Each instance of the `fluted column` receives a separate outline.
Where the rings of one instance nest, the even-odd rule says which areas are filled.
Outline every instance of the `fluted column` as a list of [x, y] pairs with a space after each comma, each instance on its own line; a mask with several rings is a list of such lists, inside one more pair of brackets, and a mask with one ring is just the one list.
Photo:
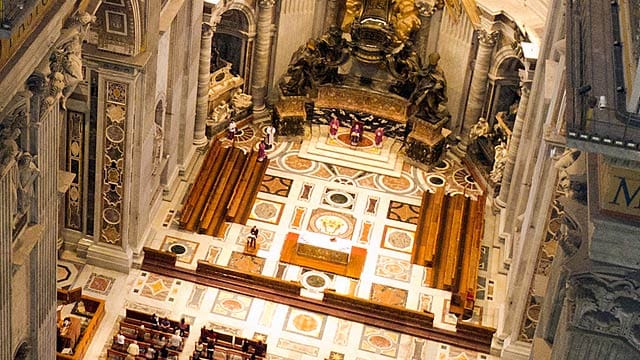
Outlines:
[[252, 92], [254, 107], [254, 113], [258, 115], [265, 113], [265, 100], [267, 92], [269, 57], [271, 47], [273, 12], [273, 8], [275, 4], [275, 0], [260, 0], [258, 3], [258, 17], [256, 42], [255, 47], [255, 54], [253, 70]]
[[[429, 0], [417, 0], [415, 4], [420, 15], [421, 25], [415, 36], [415, 46], [421, 58], [425, 59], [430, 54], [437, 51], [436, 48], [440, 24], [444, 2], [441, 0], [436, 1], [434, 5]], [[433, 32], [431, 29], [433, 26]]]
[[0, 341], [0, 359], [12, 359], [11, 336], [12, 332], [11, 325], [11, 311], [12, 307], [11, 302], [12, 268], [12, 241], [13, 213], [5, 209], [12, 209], [14, 205], [11, 193], [16, 191], [12, 184], [12, 180], [16, 175], [17, 170], [14, 162], [4, 168], [0, 168], [0, 207], [3, 209], [0, 213], [0, 250], [2, 254], [0, 258], [0, 335], [4, 341]]
[[329, 29], [331, 25], [333, 25], [337, 23], [337, 10], [338, 12], [337, 4], [338, 0], [327, 0], [326, 2], [325, 19], [323, 26], [323, 32], [325, 32]]
[[499, 35], [499, 31], [488, 32], [485, 30], [480, 30], [478, 33], [479, 46], [476, 55], [475, 62], [465, 114], [463, 121], [462, 138], [465, 139], [471, 124], [475, 123], [481, 115], [486, 95], [487, 89], [488, 73], [491, 62], [491, 56], [495, 45]]
[[208, 97], [210, 77], [210, 70], [211, 54], [213, 30], [209, 24], [202, 24], [201, 43], [199, 63], [199, 70], [197, 94], [196, 112], [196, 116], [194, 128], [194, 137], [193, 144], [197, 146], [207, 144], [206, 131], [206, 122], [208, 115]]
[[526, 114], [530, 91], [531, 81], [523, 81], [521, 88], [521, 95], [517, 110], [515, 122], [512, 134], [509, 143], [508, 156], [503, 175], [499, 195], [494, 202], [501, 208], [505, 208], [509, 191], [514, 168], [516, 160], [523, 128], [525, 114]]

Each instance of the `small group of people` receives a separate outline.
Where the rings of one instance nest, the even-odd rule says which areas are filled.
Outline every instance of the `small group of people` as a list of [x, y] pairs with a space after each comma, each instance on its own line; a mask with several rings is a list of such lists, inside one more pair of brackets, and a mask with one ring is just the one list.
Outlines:
[[[350, 132], [350, 145], [357, 146], [361, 141], [363, 136], [364, 130], [364, 126], [362, 122], [357, 120], [353, 118], [351, 127]], [[336, 139], [340, 125], [340, 121], [336, 115], [333, 112], [330, 116], [329, 127], [329, 134], [332, 139]], [[376, 147], [380, 147], [382, 144], [384, 136], [384, 127], [380, 127], [375, 130], [374, 135], [374, 139]]]
[[192, 358], [195, 359], [214, 359], [215, 347], [215, 337], [213, 338], [205, 339], [201, 339], [197, 342]]

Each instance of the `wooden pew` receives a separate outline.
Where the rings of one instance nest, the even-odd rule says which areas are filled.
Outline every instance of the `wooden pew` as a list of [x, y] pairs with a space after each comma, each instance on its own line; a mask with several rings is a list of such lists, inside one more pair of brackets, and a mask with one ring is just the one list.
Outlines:
[[[140, 348], [140, 353], [143, 358], [144, 355], [150, 347], [159, 352], [160, 348], [156, 346], [151, 342], [136, 340], [135, 338], [125, 337], [124, 349], [127, 349], [130, 344], [135, 340]], [[183, 348], [176, 350], [168, 348], [168, 354], [178, 357]], [[118, 351], [122, 351], [114, 347], [117, 335], [112, 338], [112, 349]], [[184, 347], [184, 342], [183, 345]]]
[[217, 179], [217, 175], [223, 166], [228, 155], [231, 151], [231, 147], [221, 147], [220, 149], [216, 154], [216, 160], [208, 172], [204, 175], [206, 180], [205, 184], [201, 192], [193, 192], [197, 194], [197, 200], [192, 213], [189, 218], [184, 228], [190, 231], [195, 231], [198, 227], [202, 212], [207, 204], [209, 194], [215, 187], [215, 183]]
[[435, 257], [439, 244], [443, 229], [445, 208], [444, 204], [446, 199], [445, 187], [436, 188], [436, 193], [424, 192], [421, 205], [421, 211], [415, 236], [415, 245], [412, 251], [412, 263], [425, 266], [426, 270], [425, 285], [430, 286], [434, 286], [434, 273]]
[[461, 260], [459, 279], [455, 291], [457, 292], [463, 307], [463, 319], [471, 318], [473, 314], [473, 310], [477, 285], [477, 277], [484, 226], [484, 218], [483, 218], [485, 198], [482, 196], [476, 201], [472, 201], [467, 216], [466, 230], [464, 240], [464, 248]]
[[[148, 313], [136, 310], [127, 308], [125, 312], [125, 319], [130, 320], [128, 319], [138, 320], [147, 327], [150, 328], [153, 326], [152, 318], [153, 314]], [[175, 330], [175, 329], [179, 328], [180, 322], [172, 319], [168, 319], [171, 325], [171, 328]], [[190, 325], [188, 325], [187, 331], [188, 333]]]
[[206, 234], [211, 235], [219, 234], [219, 231], [227, 217], [227, 209], [235, 188], [241, 175], [241, 171], [246, 167], [246, 163], [249, 158], [244, 152], [240, 152], [235, 163], [230, 165], [232, 165], [231, 170], [224, 180], [222, 188], [217, 191], [219, 195], [218, 201], [216, 203], [214, 215], [211, 222], [207, 228]]
[[241, 206], [247, 206], [242, 203], [243, 196], [253, 179], [252, 175], [258, 163], [257, 161], [258, 153], [253, 150], [245, 163], [242, 171], [242, 175], [235, 188], [227, 210], [227, 221], [237, 222], [235, 221]]
[[[107, 360], [126, 360], [126, 359], [128, 355], [126, 352], [119, 351], [115, 349], [111, 348], [107, 348]], [[138, 360], [145, 360], [144, 356], [136, 356], [135, 359]]]
[[183, 206], [180, 222], [180, 226], [184, 228], [194, 214], [200, 194], [205, 190], [207, 182], [211, 174], [210, 173], [221, 149], [221, 146], [219, 142], [213, 142], [213, 146], [209, 149], [195, 182], [191, 189], [186, 202]]
[[263, 162], [258, 162], [257, 166], [252, 168], [251, 181], [248, 186], [243, 196], [242, 200], [242, 204], [245, 204], [244, 211], [236, 217], [235, 222], [243, 224], [246, 224], [251, 212], [253, 204], [254, 204], [265, 174], [268, 168], [270, 160], [266, 158]]
[[443, 236], [435, 271], [436, 282], [435, 280], [436, 287], [448, 291], [452, 291], [456, 282], [456, 277], [460, 248], [461, 239], [463, 234], [464, 217], [468, 199], [463, 195], [455, 195], [448, 198]]
[[212, 190], [206, 197], [206, 206], [200, 218], [200, 224], [198, 227], [198, 233], [204, 233], [208, 235], [213, 235], [213, 233], [210, 229], [213, 218], [216, 212], [216, 208], [220, 205], [220, 199], [225, 191], [225, 187], [230, 175], [234, 168], [243, 151], [239, 148], [234, 147], [226, 156], [222, 167], [216, 178], [215, 185]]

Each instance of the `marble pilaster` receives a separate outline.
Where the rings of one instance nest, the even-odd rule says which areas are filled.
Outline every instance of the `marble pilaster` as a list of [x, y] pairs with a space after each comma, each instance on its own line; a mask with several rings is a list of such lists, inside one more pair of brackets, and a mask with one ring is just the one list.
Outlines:
[[258, 14], [255, 49], [255, 55], [253, 68], [252, 89], [253, 102], [254, 106], [253, 110], [257, 117], [266, 113], [266, 109], [265, 102], [266, 102], [268, 78], [269, 62], [272, 38], [273, 8], [275, 4], [275, 0], [260, 0], [258, 3]]
[[471, 125], [476, 122], [482, 114], [482, 110], [484, 105], [487, 89], [488, 74], [491, 63], [491, 59], [494, 48], [500, 33], [496, 31], [489, 32], [485, 30], [479, 30], [478, 35], [479, 46], [477, 50], [467, 105], [463, 121], [463, 128], [461, 136], [464, 140], [467, 136], [467, 132]]
[[[4, 341], [0, 341], [0, 359], [12, 359], [12, 342], [7, 340], [12, 338], [12, 329], [11, 312], [12, 308], [11, 301], [12, 267], [12, 237], [13, 217], [11, 211], [0, 211], [0, 250], [2, 254], [0, 258], [0, 335]], [[16, 170], [15, 162], [10, 165], [0, 170], [0, 207], [3, 209], [13, 209], [11, 192], [15, 190], [12, 185], [12, 179]]]
[[418, 50], [419, 55], [425, 60], [429, 54], [437, 51], [437, 44], [442, 14], [442, 10], [444, 3], [443, 1], [436, 1], [434, 5], [430, 1], [424, 0], [419, 0], [415, 2], [420, 16], [421, 25], [415, 36], [415, 45]]
[[501, 208], [505, 208], [514, 168], [516, 161], [518, 150], [523, 129], [524, 119], [526, 112], [529, 98], [531, 83], [530, 81], [524, 81], [521, 86], [521, 96], [516, 115], [513, 131], [509, 141], [508, 156], [503, 175], [499, 195], [495, 201], [496, 205]]
[[56, 313], [56, 278], [50, 275], [56, 273], [58, 226], [58, 194], [57, 190], [58, 172], [59, 127], [61, 122], [61, 112], [57, 101], [53, 106], [49, 107], [45, 113], [41, 114], [38, 122], [32, 124], [34, 139], [37, 145], [38, 165], [40, 175], [37, 181], [35, 203], [31, 208], [36, 213], [31, 217], [38, 219], [38, 223], [42, 225], [43, 231], [30, 256], [30, 273], [32, 280], [30, 284], [30, 293], [34, 295], [30, 297], [32, 353], [36, 359], [55, 358], [55, 351], [56, 337], [51, 329], [55, 327]]
[[196, 110], [196, 116], [194, 130], [194, 137], [193, 144], [199, 146], [203, 145], [207, 143], [206, 133], [206, 122], [208, 115], [208, 97], [210, 77], [210, 70], [211, 54], [213, 31], [212, 27], [207, 23], [202, 25], [198, 80]]
[[326, 7], [323, 28], [323, 33], [327, 31], [330, 27], [332, 25], [336, 24], [337, 20], [337, 16], [338, 8], [337, 3], [339, 2], [336, 0], [327, 0], [326, 3]]

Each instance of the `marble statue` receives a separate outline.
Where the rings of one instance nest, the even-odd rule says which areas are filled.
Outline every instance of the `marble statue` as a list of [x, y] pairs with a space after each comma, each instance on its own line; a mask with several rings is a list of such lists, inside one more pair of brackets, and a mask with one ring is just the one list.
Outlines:
[[82, 43], [86, 37], [90, 24], [94, 22], [96, 17], [82, 11], [72, 18], [72, 24], [66, 28], [62, 30], [61, 35], [54, 46], [54, 51], [51, 55], [50, 69], [51, 73], [49, 76], [50, 84], [50, 90], [48, 95], [45, 99], [45, 105], [50, 106], [59, 98], [61, 98], [61, 106], [66, 110], [66, 101], [79, 83], [83, 81], [82, 64]]
[[495, 148], [494, 161], [493, 168], [490, 174], [490, 179], [496, 184], [501, 182], [508, 155], [508, 149], [504, 142], [500, 142]]
[[487, 121], [484, 117], [480, 117], [477, 123], [472, 126], [470, 130], [469, 137], [470, 141], [474, 141], [478, 138], [480, 137], [487, 136], [489, 132], [489, 125]]
[[6, 166], [13, 160], [17, 159], [20, 152], [20, 148], [17, 143], [17, 140], [21, 134], [21, 130], [16, 126], [13, 125], [5, 127], [0, 131], [0, 169]]
[[420, 78], [415, 90], [409, 100], [417, 106], [416, 116], [426, 120], [436, 119], [437, 120], [448, 118], [450, 116], [446, 106], [447, 99], [446, 92], [446, 82], [443, 70], [438, 65], [440, 55], [436, 52], [429, 55], [429, 60], [427, 66], [421, 71]]
[[231, 101], [232, 105], [233, 108], [238, 112], [248, 108], [252, 105], [252, 96], [247, 94], [243, 93], [241, 89], [237, 89], [237, 90], [232, 97]]
[[266, 136], [265, 137], [265, 141], [266, 149], [269, 150], [274, 146], [276, 129], [274, 126], [270, 125], [265, 128], [265, 132]]
[[286, 72], [279, 84], [280, 89], [285, 96], [305, 96], [313, 86], [314, 83], [313, 68], [317, 60], [317, 54], [314, 40], [310, 40], [304, 45], [303, 45], [293, 54]]
[[156, 175], [160, 167], [162, 159], [163, 148], [164, 134], [163, 128], [158, 124], [154, 123], [154, 128], [152, 158], [152, 175]]
[[216, 123], [222, 122], [228, 119], [231, 115], [231, 109], [226, 101], [222, 101], [222, 103], [215, 108], [213, 112], [213, 117]]
[[18, 180], [16, 185], [17, 193], [17, 211], [16, 215], [19, 217], [27, 213], [31, 205], [31, 203], [35, 193], [34, 187], [36, 178], [40, 175], [40, 171], [34, 162], [31, 154], [27, 152], [23, 152], [19, 157], [18, 162]]

